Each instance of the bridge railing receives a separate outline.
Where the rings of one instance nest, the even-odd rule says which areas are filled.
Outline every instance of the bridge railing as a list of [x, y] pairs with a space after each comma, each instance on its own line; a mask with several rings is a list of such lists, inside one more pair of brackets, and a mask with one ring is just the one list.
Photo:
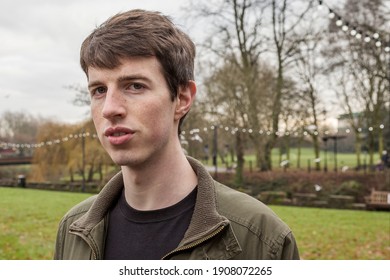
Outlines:
[[16, 165], [27, 164], [31, 164], [32, 162], [32, 157], [30, 156], [26, 157], [10, 157], [0, 158], [0, 166], [9, 165]]

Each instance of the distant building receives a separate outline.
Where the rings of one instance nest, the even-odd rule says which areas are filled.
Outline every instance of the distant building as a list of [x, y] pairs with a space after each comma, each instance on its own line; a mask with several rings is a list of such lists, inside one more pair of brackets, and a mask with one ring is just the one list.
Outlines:
[[4, 148], [0, 147], [0, 158], [7, 158], [18, 157], [19, 155], [19, 151], [17, 149], [9, 148]]

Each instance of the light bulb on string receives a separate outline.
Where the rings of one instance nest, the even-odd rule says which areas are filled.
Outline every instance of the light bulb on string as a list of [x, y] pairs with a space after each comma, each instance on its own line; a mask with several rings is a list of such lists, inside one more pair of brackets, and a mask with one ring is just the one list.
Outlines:
[[358, 41], [362, 39], [367, 43], [371, 42], [372, 39], [376, 47], [381, 48], [383, 45], [383, 49], [386, 53], [390, 53], [390, 45], [387, 44], [390, 42], [386, 42], [385, 47], [383, 41], [382, 39], [381, 41], [381, 35], [377, 32], [369, 32], [365, 34], [355, 27], [351, 27], [348, 22], [344, 22], [344, 21], [341, 16], [340, 16], [336, 13], [330, 8], [326, 5], [325, 6], [322, 0], [318, 0], [318, 9], [320, 10], [325, 7], [328, 9], [328, 17], [329, 19], [333, 19], [337, 17], [337, 19], [335, 22], [336, 26], [340, 27], [340, 29], [350, 35], [355, 37]]
[[329, 11], [328, 17], [331, 19], [335, 18], [335, 14], [330, 8]]
[[323, 8], [322, 1], [321, 0], [317, 1], [319, 2], [318, 9], [319, 10], [321, 11]]

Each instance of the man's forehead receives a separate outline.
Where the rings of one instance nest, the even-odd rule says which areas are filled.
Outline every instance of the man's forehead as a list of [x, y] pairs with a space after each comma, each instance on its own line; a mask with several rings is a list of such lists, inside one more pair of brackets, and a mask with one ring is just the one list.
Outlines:
[[141, 57], [134, 57], [122, 58], [118, 60], [118, 64], [114, 67], [102, 67], [93, 65], [88, 67], [88, 72], [87, 79], [90, 80], [91, 76], [102, 75], [107, 75], [111, 73], [116, 73], [118, 74], [122, 72], [125, 73], [133, 73], [138, 72], [142, 73], [151, 71], [154, 72], [158, 70], [160, 74], [163, 74], [161, 63], [157, 59], [155, 56]]
[[122, 69], [125, 70], [140, 69], [145, 68], [143, 69], [148, 69], [156, 67], [162, 70], [162, 66], [161, 64], [155, 56], [139, 57], [141, 56], [135, 56], [133, 57], [128, 57], [119, 59], [117, 64], [113, 67], [109, 67], [97, 65], [92, 65], [88, 66], [88, 76], [91, 71], [98, 72], [106, 72], [117, 71]]

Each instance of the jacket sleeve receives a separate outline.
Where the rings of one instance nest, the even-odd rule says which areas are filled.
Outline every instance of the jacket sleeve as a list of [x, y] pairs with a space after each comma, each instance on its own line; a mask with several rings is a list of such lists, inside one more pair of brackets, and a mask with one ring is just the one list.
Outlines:
[[291, 232], [287, 235], [286, 235], [284, 244], [282, 250], [280, 258], [282, 260], [298, 260], [300, 259], [299, 252], [298, 250], [296, 241], [292, 233]]
[[64, 232], [66, 230], [64, 224], [65, 224], [63, 219], [62, 219], [59, 225], [57, 232], [57, 237], [56, 237], [54, 253], [53, 259], [55, 260], [59, 260], [63, 259], [63, 251], [65, 235]]

